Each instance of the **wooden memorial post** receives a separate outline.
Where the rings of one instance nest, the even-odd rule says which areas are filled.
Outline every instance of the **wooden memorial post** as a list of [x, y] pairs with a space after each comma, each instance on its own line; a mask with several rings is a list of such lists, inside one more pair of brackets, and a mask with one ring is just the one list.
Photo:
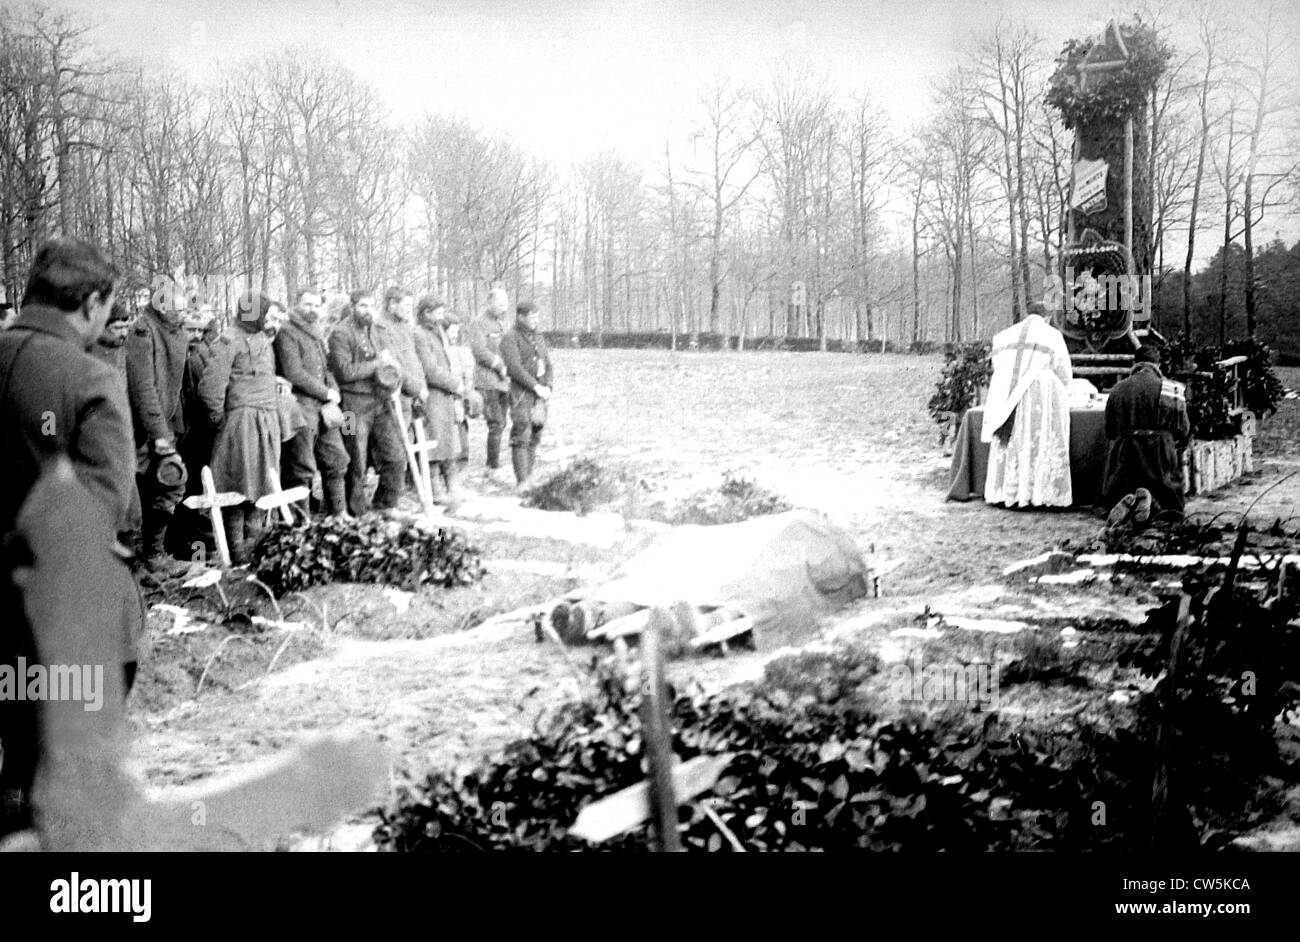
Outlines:
[[1060, 262], [1064, 293], [1064, 330], [1077, 373], [1103, 384], [1127, 371], [1128, 363], [1114, 363], [1118, 356], [1127, 361], [1149, 327], [1150, 313], [1149, 279], [1152, 259], [1152, 185], [1148, 161], [1136, 157], [1148, 149], [1147, 99], [1164, 65], [1164, 47], [1153, 31], [1141, 23], [1121, 25], [1112, 20], [1096, 40], [1069, 44], [1047, 97], [1074, 134], [1068, 202], [1065, 211], [1066, 242]]

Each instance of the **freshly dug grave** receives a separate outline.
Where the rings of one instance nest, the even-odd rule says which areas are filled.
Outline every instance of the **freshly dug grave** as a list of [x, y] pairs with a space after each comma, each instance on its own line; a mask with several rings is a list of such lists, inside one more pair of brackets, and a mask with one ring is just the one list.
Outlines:
[[[727, 625], [762, 639], [765, 646], [776, 646], [804, 633], [802, 629], [820, 615], [868, 595], [869, 567], [852, 538], [822, 515], [806, 511], [793, 511], [717, 526], [681, 526], [659, 535], [640, 553], [628, 561], [615, 579], [575, 593], [580, 599], [578, 609], [617, 614], [608, 626], [595, 619], [585, 637], [607, 636], [617, 623], [630, 623], [631, 634], [640, 632], [651, 607], [682, 613], [673, 619], [686, 647], [728, 630]], [[557, 607], [551, 619], [562, 638], [578, 621], [585, 625], [587, 618], [574, 619], [571, 608]], [[569, 631], [567, 640], [584, 641], [576, 630]]]

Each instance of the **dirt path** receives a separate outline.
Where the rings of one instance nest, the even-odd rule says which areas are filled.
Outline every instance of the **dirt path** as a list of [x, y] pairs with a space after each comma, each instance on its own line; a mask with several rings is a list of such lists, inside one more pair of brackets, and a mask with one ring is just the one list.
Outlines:
[[[983, 587], [968, 608], [994, 610], [1002, 567], [1069, 539], [1079, 539], [1098, 530], [1097, 518], [1082, 512], [1026, 513], [944, 501], [949, 460], [938, 451], [938, 434], [923, 407], [941, 366], [936, 357], [775, 354], [723, 355], [620, 351], [561, 351], [556, 355], [560, 394], [539, 471], [546, 475], [562, 455], [584, 454], [636, 470], [651, 496], [717, 483], [723, 470], [734, 469], [785, 495], [793, 504], [820, 509], [898, 567], [885, 583], [885, 599], [864, 604], [823, 625], [809, 625], [809, 642], [834, 631], [835, 622], [884, 637], [903, 620], [920, 611], [926, 602]], [[344, 637], [333, 640], [325, 657], [292, 667], [239, 691], [211, 693], [162, 713], [138, 714], [134, 766], [151, 786], [188, 783], [276, 751], [303, 734], [354, 726], [388, 742], [412, 772], [478, 758], [528, 731], [542, 707], [572, 696], [578, 684], [561, 655], [522, 624], [489, 624], [478, 629], [419, 640], [368, 641]], [[1252, 479], [1191, 503], [1190, 511], [1238, 512], [1300, 463], [1286, 436], [1269, 442]], [[678, 665], [678, 676], [715, 686], [757, 675], [771, 651]], [[1256, 519], [1292, 516], [1300, 502], [1300, 474], [1270, 492], [1256, 509]], [[599, 546], [603, 562], [613, 565], [643, 545], [646, 534], [626, 532]], [[1281, 424], [1288, 429], [1300, 416], [1300, 403], [1287, 402]]]

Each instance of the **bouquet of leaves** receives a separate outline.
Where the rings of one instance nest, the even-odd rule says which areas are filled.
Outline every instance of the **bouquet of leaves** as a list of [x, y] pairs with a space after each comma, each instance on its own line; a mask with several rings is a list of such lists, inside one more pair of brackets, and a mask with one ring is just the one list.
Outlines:
[[337, 581], [383, 584], [413, 590], [427, 585], [448, 588], [475, 584], [484, 574], [480, 553], [460, 531], [446, 528], [427, 529], [408, 522], [393, 521], [375, 513], [359, 518], [329, 517], [313, 519], [304, 525], [277, 525], [265, 533], [252, 552], [253, 566], [258, 578], [279, 595]]
[[1245, 406], [1261, 418], [1276, 412], [1284, 394], [1284, 386], [1271, 365], [1271, 349], [1265, 344], [1253, 338], [1231, 342], [1222, 349], [1223, 358], [1246, 356], [1248, 361], [1238, 369], [1242, 386]]
[[935, 392], [928, 403], [928, 411], [937, 423], [943, 425], [949, 421], [949, 413], [959, 415], [971, 407], [980, 388], [988, 384], [992, 374], [992, 365], [990, 357], [990, 344], [985, 340], [955, 346], [948, 351], [943, 371]]
[[679, 524], [719, 525], [739, 522], [747, 519], [789, 511], [793, 508], [782, 496], [761, 486], [753, 480], [727, 470], [719, 488], [699, 490], [664, 515], [668, 523]]
[[614, 500], [617, 495], [619, 482], [617, 475], [590, 458], [578, 459], [543, 481], [530, 487], [521, 500], [522, 506], [550, 511], [573, 512], [583, 516], [596, 507]]

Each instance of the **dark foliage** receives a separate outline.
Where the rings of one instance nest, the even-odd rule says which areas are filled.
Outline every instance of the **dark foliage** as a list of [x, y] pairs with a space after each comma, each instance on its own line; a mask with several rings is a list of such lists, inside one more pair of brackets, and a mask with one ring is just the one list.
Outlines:
[[1284, 386], [1271, 365], [1272, 352], [1267, 345], [1255, 339], [1245, 339], [1231, 342], [1224, 347], [1222, 352], [1225, 359], [1237, 356], [1247, 356], [1247, 362], [1239, 369], [1245, 406], [1261, 418], [1276, 412], [1284, 394]]
[[590, 458], [580, 458], [526, 491], [521, 502], [522, 506], [550, 511], [565, 511], [584, 515], [596, 507], [614, 500], [619, 492], [619, 479], [617, 475]]
[[474, 584], [485, 574], [479, 551], [458, 531], [446, 528], [430, 530], [371, 513], [359, 519], [336, 517], [315, 518], [304, 525], [278, 525], [266, 532], [253, 551], [253, 568], [260, 579], [279, 595], [313, 586], [340, 581], [383, 584], [413, 590], [426, 586], [449, 588]]
[[784, 512], [793, 508], [779, 495], [732, 471], [726, 471], [718, 489], [705, 489], [692, 494], [679, 504], [655, 514], [666, 522], [676, 524], [718, 525], [738, 522], [755, 517]]
[[1229, 373], [1215, 364], [1232, 357], [1245, 355], [1248, 361], [1238, 367], [1244, 406], [1262, 418], [1276, 411], [1285, 391], [1271, 364], [1271, 350], [1259, 340], [1237, 340], [1222, 347], [1209, 345], [1197, 346], [1189, 338], [1180, 337], [1166, 345], [1166, 374], [1186, 383], [1188, 412], [1194, 438], [1209, 440], [1231, 437], [1239, 431], [1231, 413], [1235, 401]]
[[1165, 70], [1172, 56], [1172, 50], [1159, 37], [1154, 29], [1137, 19], [1130, 23], [1119, 25], [1129, 56], [1128, 61], [1120, 69], [1091, 77], [1085, 90], [1080, 90], [1079, 67], [1095, 44], [1096, 39], [1068, 40], [1057, 60], [1057, 68], [1050, 80], [1045, 102], [1059, 113], [1063, 124], [1069, 129], [1106, 122], [1119, 122], [1143, 108], [1152, 88]]
[[[1151, 752], [1131, 729], [1037, 729], [988, 714], [952, 713], [930, 719], [915, 715], [886, 720], [877, 716], [855, 692], [875, 665], [849, 657], [802, 665], [821, 677], [805, 682], [799, 664], [771, 672], [763, 690], [712, 696], [677, 696], [673, 704], [674, 751], [683, 758], [727, 752], [735, 755], [711, 793], [681, 807], [682, 840], [691, 851], [724, 851], [730, 846], [699, 804], [706, 801], [747, 850], [960, 850], [1139, 846], [1149, 808]], [[557, 850], [586, 848], [566, 831], [586, 803], [643, 780], [637, 690], [613, 666], [597, 664], [602, 694], [592, 702], [569, 706], [534, 736], [510, 745], [501, 757], [463, 775], [431, 774], [424, 782], [402, 789], [375, 834], [382, 850], [441, 852], [472, 849]], [[649, 832], [643, 827], [601, 846], [609, 850], [645, 849]], [[1093, 801], [1105, 801], [1111, 827], [1092, 827]]]
[[928, 402], [928, 410], [937, 423], [943, 424], [947, 422], [949, 413], [960, 414], [971, 407], [980, 388], [988, 384], [992, 374], [992, 364], [990, 358], [990, 345], [986, 340], [954, 346], [946, 352], [944, 368], [935, 393]]

